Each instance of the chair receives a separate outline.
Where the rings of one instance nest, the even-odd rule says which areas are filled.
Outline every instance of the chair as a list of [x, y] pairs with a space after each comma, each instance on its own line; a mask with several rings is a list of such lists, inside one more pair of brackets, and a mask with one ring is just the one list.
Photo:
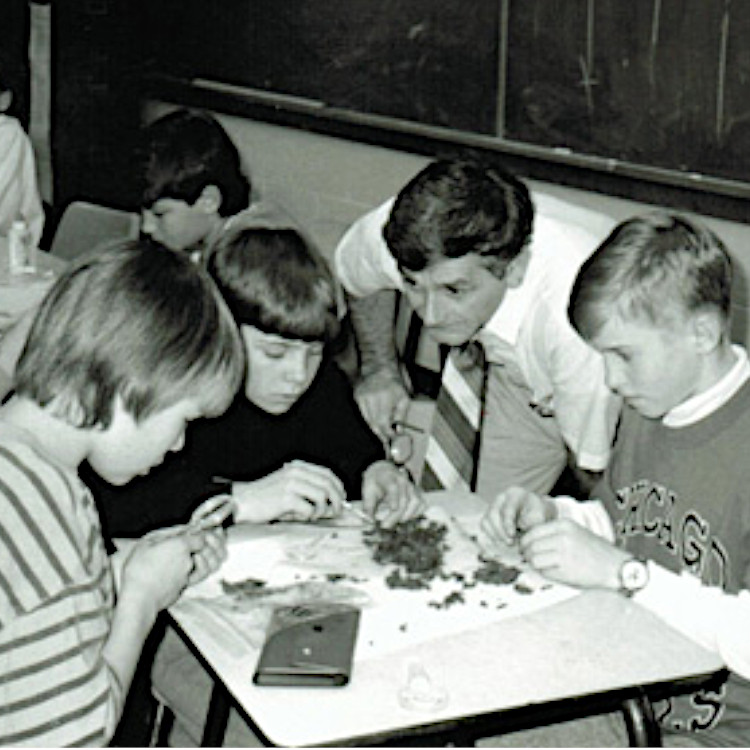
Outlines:
[[69, 260], [100, 245], [120, 239], [135, 239], [138, 235], [140, 222], [138, 214], [83, 201], [73, 201], [66, 208], [51, 240], [50, 253], [62, 259]]

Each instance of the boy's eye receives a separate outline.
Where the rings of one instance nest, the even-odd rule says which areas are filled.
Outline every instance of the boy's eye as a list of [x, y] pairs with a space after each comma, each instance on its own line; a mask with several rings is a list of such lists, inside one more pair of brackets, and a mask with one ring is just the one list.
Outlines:
[[447, 285], [443, 287], [443, 288], [448, 295], [453, 296], [459, 296], [465, 293], [468, 290], [464, 287], [461, 287], [453, 285]]
[[284, 356], [286, 352], [286, 348], [282, 346], [268, 346], [263, 350], [267, 357], [275, 359], [279, 359]]
[[407, 276], [403, 276], [403, 280], [406, 285], [412, 288], [416, 286], [416, 281], [413, 279]]

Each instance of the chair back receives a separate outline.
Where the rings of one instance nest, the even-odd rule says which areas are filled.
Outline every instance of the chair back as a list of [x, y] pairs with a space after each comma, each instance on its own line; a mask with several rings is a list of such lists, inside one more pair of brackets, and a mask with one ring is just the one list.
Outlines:
[[140, 220], [138, 214], [83, 201], [73, 201], [66, 208], [51, 240], [50, 253], [63, 259], [69, 260], [80, 254], [113, 241], [127, 239], [134, 239], [138, 236]]

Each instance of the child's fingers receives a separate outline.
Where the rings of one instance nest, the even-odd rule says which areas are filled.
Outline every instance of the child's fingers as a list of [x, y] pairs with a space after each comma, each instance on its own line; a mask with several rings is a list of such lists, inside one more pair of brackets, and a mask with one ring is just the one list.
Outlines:
[[400, 472], [395, 472], [383, 486], [384, 491], [378, 500], [375, 510], [375, 517], [380, 524], [387, 528], [410, 517], [420, 505], [421, 501], [414, 488], [405, 475]]
[[484, 534], [492, 541], [499, 541], [508, 544], [513, 542], [513, 534], [507, 534], [506, 525], [504, 520], [503, 507], [496, 502], [487, 511], [480, 523], [480, 527]]
[[158, 541], [177, 535], [182, 534], [188, 527], [183, 524], [157, 529], [147, 533], [140, 540], [151, 542]]
[[206, 545], [202, 550], [192, 555], [192, 567], [188, 579], [189, 584], [197, 583], [221, 567], [227, 556], [225, 545], [219, 546]]
[[305, 467], [298, 467], [288, 487], [288, 493], [294, 498], [306, 500], [310, 505], [309, 517], [317, 518], [335, 515], [341, 512], [342, 505], [346, 497], [345, 490], [341, 481], [331, 472], [310, 471]]
[[202, 503], [194, 512], [191, 517], [190, 526], [196, 526], [201, 529], [205, 529], [222, 525], [227, 518], [235, 512], [235, 502], [231, 495], [223, 494], [211, 498]]
[[495, 505], [497, 512], [496, 518], [497, 528], [501, 535], [503, 541], [512, 543], [518, 535], [544, 520], [544, 514], [540, 499], [532, 493], [522, 488], [512, 487], [499, 495]]

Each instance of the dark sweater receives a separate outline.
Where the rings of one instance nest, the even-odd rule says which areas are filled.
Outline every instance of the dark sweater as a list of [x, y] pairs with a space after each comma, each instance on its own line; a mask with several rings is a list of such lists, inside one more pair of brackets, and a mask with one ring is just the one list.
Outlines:
[[331, 468], [344, 482], [348, 497], [360, 498], [362, 471], [374, 461], [384, 457], [381, 444], [365, 423], [353, 398], [351, 387], [337, 365], [329, 361], [324, 363], [310, 388], [285, 415], [270, 415], [249, 402], [241, 391], [227, 411], [221, 417], [197, 421], [188, 427], [184, 450], [167, 457], [164, 463], [144, 477], [138, 477], [123, 487], [115, 487], [106, 483], [86, 466], [81, 469], [82, 478], [92, 490], [98, 504], [105, 536], [110, 538], [140, 535], [152, 529], [187, 521], [195, 508], [205, 499], [222, 491], [222, 484], [214, 479], [220, 477], [238, 481], [248, 481], [262, 478], [292, 459], [301, 459]]

